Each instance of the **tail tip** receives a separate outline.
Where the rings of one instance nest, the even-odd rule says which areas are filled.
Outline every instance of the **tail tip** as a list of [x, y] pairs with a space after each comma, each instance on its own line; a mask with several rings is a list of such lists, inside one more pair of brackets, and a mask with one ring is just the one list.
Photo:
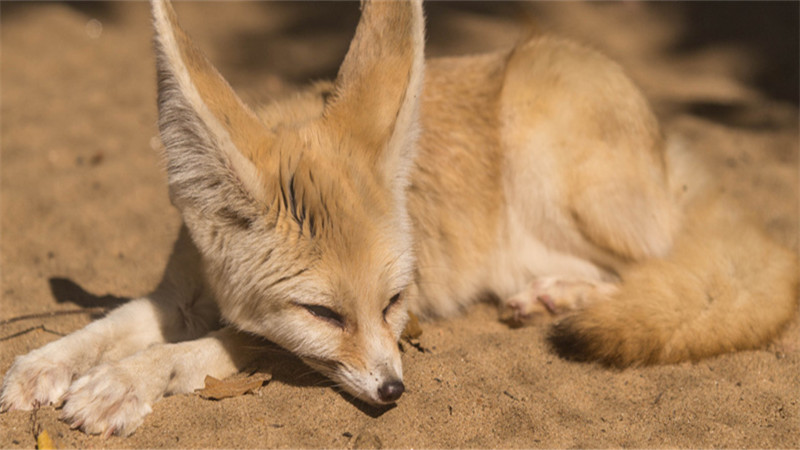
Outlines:
[[584, 362], [591, 360], [591, 340], [586, 336], [578, 332], [573, 321], [568, 317], [552, 325], [547, 337], [548, 342], [557, 355], [567, 360]]
[[583, 362], [596, 362], [608, 368], [622, 369], [626, 367], [652, 363], [654, 355], [632, 354], [620, 336], [609, 338], [608, 331], [596, 326], [589, 325], [583, 321], [580, 315], [571, 315], [556, 323], [551, 327], [547, 337], [547, 341], [554, 352], [560, 357], [568, 361]]

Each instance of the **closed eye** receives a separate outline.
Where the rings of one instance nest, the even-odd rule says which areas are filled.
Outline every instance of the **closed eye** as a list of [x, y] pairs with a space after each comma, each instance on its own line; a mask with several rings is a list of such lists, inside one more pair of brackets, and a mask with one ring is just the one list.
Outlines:
[[389, 310], [397, 303], [398, 303], [401, 297], [401, 293], [398, 293], [391, 297], [391, 298], [388, 305], [384, 308], [382, 312], [384, 317], [388, 314]]
[[302, 304], [298, 303], [298, 306], [300, 306], [307, 310], [311, 315], [317, 318], [328, 322], [340, 328], [345, 328], [345, 323], [344, 318], [338, 313], [325, 306], [310, 304]]

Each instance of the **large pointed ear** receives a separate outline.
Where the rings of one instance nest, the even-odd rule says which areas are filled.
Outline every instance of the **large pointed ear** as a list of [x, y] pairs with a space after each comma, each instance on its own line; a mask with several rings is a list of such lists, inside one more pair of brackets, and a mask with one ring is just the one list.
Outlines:
[[244, 105], [228, 84], [178, 25], [174, 10], [167, 0], [153, 0], [152, 5], [155, 33], [155, 46], [157, 57], [159, 127], [166, 152], [168, 178], [172, 202], [186, 215], [191, 211], [193, 216], [200, 217], [215, 213], [240, 216], [247, 213], [243, 210], [255, 211], [258, 204], [264, 202], [266, 197], [259, 170], [253, 162], [259, 159], [259, 153], [269, 148], [270, 134], [250, 109]]
[[413, 160], [416, 139], [419, 133], [419, 112], [424, 70], [424, 22], [421, 0], [378, 0], [362, 2], [362, 16], [335, 83], [334, 98], [325, 112], [326, 120], [346, 134], [354, 136], [365, 144], [370, 157], [388, 181], [404, 180]]

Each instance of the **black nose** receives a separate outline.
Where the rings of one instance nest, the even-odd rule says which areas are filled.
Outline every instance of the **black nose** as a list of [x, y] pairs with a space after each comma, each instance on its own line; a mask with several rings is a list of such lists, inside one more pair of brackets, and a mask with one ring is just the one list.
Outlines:
[[403, 393], [405, 389], [402, 381], [396, 380], [391, 380], [383, 383], [378, 389], [378, 394], [379, 398], [382, 402], [389, 403], [393, 402], [400, 398]]

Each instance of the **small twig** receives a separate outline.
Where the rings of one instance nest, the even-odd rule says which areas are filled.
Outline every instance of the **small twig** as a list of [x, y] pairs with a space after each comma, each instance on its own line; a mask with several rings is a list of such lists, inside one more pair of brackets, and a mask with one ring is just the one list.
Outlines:
[[1, 342], [15, 338], [36, 330], [41, 330], [45, 332], [57, 335], [62, 337], [66, 335], [65, 334], [49, 329], [43, 325], [39, 325], [37, 326], [28, 328], [19, 332], [11, 334], [11, 335], [0, 338], [0, 342]]
[[72, 310], [54, 311], [43, 313], [34, 314], [19, 316], [4, 320], [0, 320], [0, 326], [7, 325], [16, 322], [25, 320], [47, 318], [66, 315], [81, 314], [105, 313], [108, 308], [100, 307], [95, 307], [93, 308], [87, 308]]
[[41, 427], [38, 421], [38, 416], [37, 418], [39, 408], [33, 408], [29, 417], [30, 431], [32, 434], [35, 441], [41, 429]]

